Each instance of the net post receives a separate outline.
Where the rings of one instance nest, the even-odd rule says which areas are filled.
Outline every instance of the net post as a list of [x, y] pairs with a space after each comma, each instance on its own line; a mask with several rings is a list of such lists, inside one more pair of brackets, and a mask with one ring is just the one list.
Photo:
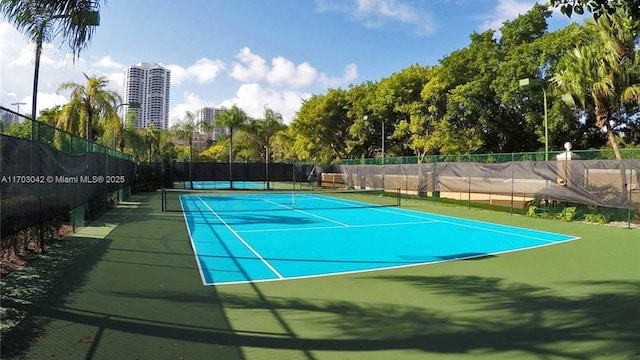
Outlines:
[[162, 212], [165, 212], [166, 208], [166, 203], [165, 205], [166, 199], [166, 192], [164, 188], [161, 190], [161, 194]]
[[399, 188], [396, 188], [397, 206], [400, 207], [401, 205], [401, 188], [397, 187]]

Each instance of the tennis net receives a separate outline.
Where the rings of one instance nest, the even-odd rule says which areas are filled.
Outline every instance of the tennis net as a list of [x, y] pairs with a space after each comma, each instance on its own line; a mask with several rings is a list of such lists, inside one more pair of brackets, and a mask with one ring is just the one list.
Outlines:
[[375, 207], [400, 206], [400, 189], [394, 191], [372, 190], [352, 190], [290, 191], [220, 191], [173, 189], [162, 189], [162, 210], [168, 212], [240, 212], [327, 209], [341, 209]]

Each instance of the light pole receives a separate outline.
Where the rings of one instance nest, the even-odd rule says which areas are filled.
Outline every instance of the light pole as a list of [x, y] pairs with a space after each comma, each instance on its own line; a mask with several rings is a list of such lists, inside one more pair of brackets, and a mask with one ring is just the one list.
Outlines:
[[265, 152], [265, 175], [266, 185], [266, 189], [268, 189], [270, 188], [269, 183], [269, 150], [268, 146], [264, 146]]
[[384, 165], [385, 159], [385, 129], [384, 122], [381, 118], [381, 127], [382, 135], [381, 139], [382, 147], [382, 165]]
[[138, 102], [128, 102], [126, 103], [122, 103], [116, 106], [115, 111], [117, 113], [119, 108], [123, 106], [127, 106], [131, 109], [139, 109], [141, 106], [142, 105]]
[[544, 104], [544, 118], [545, 140], [545, 161], [548, 161], [549, 148], [548, 141], [549, 138], [548, 133], [548, 124], [547, 101], [547, 95], [544, 82], [542, 80], [533, 78], [525, 78], [519, 80], [519, 84], [520, 88], [527, 89], [525, 88], [539, 87], [543, 90]]
[[[26, 103], [24, 102], [13, 102], [15, 103], [11, 103], [11, 105], [17, 105], [17, 109], [16, 111], [19, 115], [20, 113], [20, 105], [26, 105]], [[14, 114], [13, 117], [13, 122], [15, 123], [19, 122], [19, 120], [18, 116]]]
[[17, 109], [16, 112], [19, 113], [20, 113], [20, 105], [26, 105], [26, 103], [24, 102], [13, 102], [15, 103], [11, 103], [11, 105], [17, 105]]
[[69, 14], [53, 15], [42, 20], [38, 29], [36, 41], [36, 46], [32, 97], [32, 111], [31, 115], [32, 119], [31, 140], [37, 140], [37, 127], [35, 122], [37, 118], [37, 98], [40, 60], [44, 38], [45, 30], [48, 23], [53, 20], [58, 19], [71, 17], [73, 20], [82, 21], [82, 25], [91, 26], [98, 26], [100, 23], [99, 11], [94, 11], [85, 10], [78, 12], [78, 16], [73, 16], [74, 14]]

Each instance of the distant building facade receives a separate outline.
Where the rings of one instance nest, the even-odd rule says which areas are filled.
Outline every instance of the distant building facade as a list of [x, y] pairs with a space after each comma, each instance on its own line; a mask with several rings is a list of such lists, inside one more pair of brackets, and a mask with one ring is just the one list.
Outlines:
[[[207, 124], [212, 127], [217, 116], [225, 110], [224, 108], [204, 107], [200, 109], [200, 117], [199, 121]], [[208, 132], [211, 134], [211, 139], [214, 141], [223, 136], [228, 135], [229, 131], [227, 127], [216, 127], [211, 131]], [[199, 130], [202, 134], [204, 132], [201, 126]]]
[[152, 123], [156, 129], [168, 129], [169, 117], [170, 87], [171, 71], [155, 63], [142, 62], [131, 66], [125, 70], [124, 93], [124, 102], [129, 104], [134, 103], [141, 104], [138, 109], [125, 105], [124, 110], [125, 119], [129, 119], [129, 114], [134, 113], [136, 117], [136, 124], [138, 128], [148, 128]]
[[[197, 152], [201, 152], [207, 149], [211, 145], [213, 141], [211, 137], [211, 133], [200, 133], [196, 131], [192, 136], [192, 143], [193, 147]], [[176, 146], [188, 146], [188, 140], [179, 138], [175, 135], [172, 139], [172, 143]]]
[[0, 120], [3, 124], [4, 126], [8, 126], [14, 123], [18, 123], [19, 121], [19, 117], [7, 111], [1, 110], [0, 111]]

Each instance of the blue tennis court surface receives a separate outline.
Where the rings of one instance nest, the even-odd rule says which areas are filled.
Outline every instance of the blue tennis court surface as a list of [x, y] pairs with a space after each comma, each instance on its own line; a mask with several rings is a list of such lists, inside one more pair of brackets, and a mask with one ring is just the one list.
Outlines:
[[355, 201], [315, 194], [295, 194], [263, 193], [255, 194], [205, 195], [192, 194], [180, 196], [180, 200], [203, 283], [207, 285], [279, 280], [385, 269], [484, 256], [550, 245], [577, 239], [573, 236], [500, 225], [407, 210], [395, 207], [377, 207]]

